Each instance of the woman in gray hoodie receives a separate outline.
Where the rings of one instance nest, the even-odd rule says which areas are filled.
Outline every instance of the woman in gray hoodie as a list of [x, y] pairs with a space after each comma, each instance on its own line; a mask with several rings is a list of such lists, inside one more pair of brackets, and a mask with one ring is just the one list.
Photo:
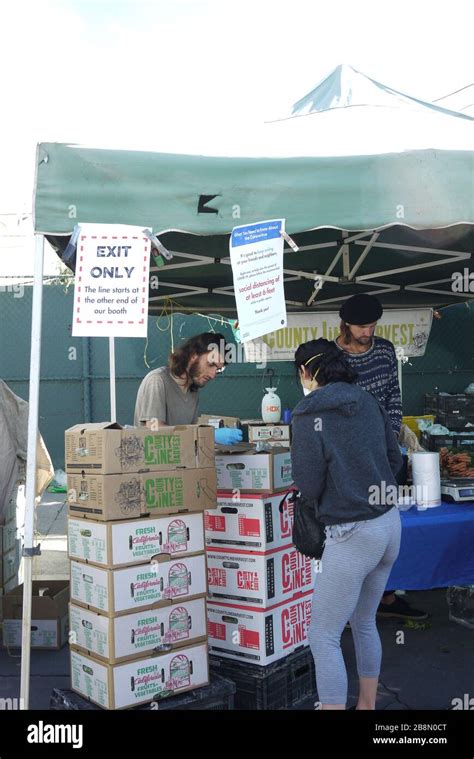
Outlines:
[[294, 480], [303, 497], [315, 501], [321, 521], [325, 524], [326, 541], [319, 572], [315, 576], [312, 618], [309, 633], [309, 641], [315, 662], [318, 694], [322, 709], [346, 709], [347, 675], [340, 645], [341, 635], [349, 619], [354, 640], [360, 688], [357, 709], [374, 709], [381, 663], [381, 644], [376, 625], [376, 612], [393, 564], [399, 553], [401, 526], [396, 501], [396, 476], [402, 465], [402, 458], [388, 415], [372, 395], [355, 384], [357, 376], [333, 342], [319, 338], [300, 345], [294, 356], [305, 396], [294, 410], [292, 420], [292, 463]]

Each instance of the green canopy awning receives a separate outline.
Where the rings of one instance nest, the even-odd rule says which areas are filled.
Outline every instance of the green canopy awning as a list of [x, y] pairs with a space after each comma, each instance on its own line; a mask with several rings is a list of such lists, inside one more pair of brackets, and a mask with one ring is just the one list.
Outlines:
[[[471, 267], [474, 232], [474, 119], [395, 92], [347, 67], [340, 67], [295, 106], [291, 116], [265, 125], [255, 132], [254, 156], [201, 156], [110, 150], [52, 143], [39, 144], [35, 201], [35, 230], [46, 235], [61, 251], [77, 222], [134, 224], [151, 227], [173, 254], [173, 260], [158, 272], [160, 288], [150, 292], [150, 311], [160, 310], [167, 297], [192, 310], [235, 311], [228, 246], [228, 238], [233, 226], [274, 218], [286, 218], [286, 228], [301, 248], [298, 252], [285, 251], [285, 294], [289, 310], [335, 308], [342, 299], [358, 291], [377, 293], [385, 306], [446, 304], [474, 296], [452, 293], [451, 274]], [[315, 296], [314, 275], [323, 277], [324, 286]]]

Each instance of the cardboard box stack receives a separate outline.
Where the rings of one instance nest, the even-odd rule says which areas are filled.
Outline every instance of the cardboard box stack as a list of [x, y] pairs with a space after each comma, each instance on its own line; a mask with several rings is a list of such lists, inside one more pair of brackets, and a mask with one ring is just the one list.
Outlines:
[[71, 566], [70, 640], [72, 689], [106, 709], [119, 709], [141, 704], [205, 685], [209, 682], [208, 665], [206, 597], [207, 583], [203, 512], [216, 508], [216, 480], [213, 428], [199, 425], [162, 427], [155, 431], [145, 428], [123, 428], [116, 424], [79, 424], [66, 432], [66, 469], [68, 476], [68, 547]]
[[306, 643], [306, 627], [310, 616], [313, 579], [311, 561], [297, 552], [292, 543], [292, 506], [287, 497], [292, 482], [290, 450], [273, 448], [269, 452], [259, 453], [245, 445], [218, 451], [216, 458], [217, 480], [217, 510], [206, 512], [205, 521], [209, 595], [208, 610], [210, 652], [216, 656], [262, 667], [283, 659]]

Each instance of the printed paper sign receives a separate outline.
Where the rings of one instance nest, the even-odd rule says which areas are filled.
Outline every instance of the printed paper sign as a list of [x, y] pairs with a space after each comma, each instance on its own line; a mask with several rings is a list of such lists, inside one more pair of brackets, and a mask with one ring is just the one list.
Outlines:
[[254, 339], [286, 325], [286, 309], [283, 280], [283, 249], [284, 243], [281, 233], [284, 229], [284, 219], [266, 221], [235, 227], [230, 238], [230, 253], [233, 275], [235, 296], [242, 342]]
[[[260, 362], [264, 356], [267, 361], [293, 361], [295, 351], [300, 344], [313, 339], [324, 338], [333, 341], [339, 334], [340, 318], [337, 312], [328, 313], [319, 312], [311, 314], [292, 313], [288, 315], [287, 327], [266, 334], [257, 340], [247, 342], [245, 346], [246, 360]], [[432, 324], [432, 309], [411, 309], [409, 310], [388, 310], [384, 312], [375, 329], [375, 334], [392, 342], [399, 358], [404, 356], [413, 357], [424, 355]]]
[[104, 225], [82, 224], [77, 243], [77, 250], [73, 325], [72, 336], [147, 337], [148, 290], [150, 242], [140, 227], [125, 225]]

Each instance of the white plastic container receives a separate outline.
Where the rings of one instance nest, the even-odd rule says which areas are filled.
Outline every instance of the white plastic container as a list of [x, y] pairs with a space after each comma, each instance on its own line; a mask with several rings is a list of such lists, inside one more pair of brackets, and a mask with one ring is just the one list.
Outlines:
[[441, 506], [441, 488], [440, 479], [439, 456], [438, 452], [416, 452], [412, 454], [412, 472], [416, 503], [418, 509], [424, 509]]
[[266, 388], [266, 394], [262, 400], [262, 420], [266, 423], [279, 423], [281, 416], [281, 401], [278, 395], [275, 393], [273, 388]]

